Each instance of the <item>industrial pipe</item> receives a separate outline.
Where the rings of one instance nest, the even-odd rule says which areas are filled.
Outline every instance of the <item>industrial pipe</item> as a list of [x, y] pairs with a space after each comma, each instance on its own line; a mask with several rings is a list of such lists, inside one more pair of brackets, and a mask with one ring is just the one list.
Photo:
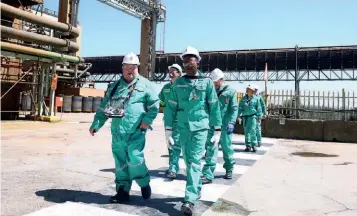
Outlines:
[[80, 50], [78, 44], [69, 40], [61, 39], [53, 37], [38, 34], [12, 28], [11, 27], [1, 26], [1, 35], [6, 37], [13, 38], [25, 41], [29, 41], [34, 42], [39, 44], [50, 45], [60, 47], [67, 47], [71, 50], [76, 51]]
[[3, 3], [0, 3], [1, 11], [2, 15], [7, 15], [11, 17], [23, 20], [30, 22], [50, 28], [63, 32], [67, 32], [72, 36], [76, 38], [79, 36], [79, 29], [68, 24], [61, 23], [41, 16], [38, 16], [29, 12], [19, 9]]
[[39, 56], [52, 59], [59, 61], [66, 61], [74, 63], [84, 62], [84, 59], [81, 58], [76, 56], [64, 55], [59, 53], [37, 49], [20, 45], [10, 43], [1, 41], [1, 49], [10, 51], [22, 53], [32, 55]]

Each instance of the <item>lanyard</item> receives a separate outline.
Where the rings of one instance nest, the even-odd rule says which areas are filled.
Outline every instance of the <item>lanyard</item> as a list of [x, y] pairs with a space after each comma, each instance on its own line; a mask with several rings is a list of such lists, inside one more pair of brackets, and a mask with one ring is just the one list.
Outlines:
[[224, 88], [217, 93], [217, 96], [220, 97], [220, 96], [228, 87], [228, 86], [227, 84]]
[[[129, 100], [132, 95], [132, 93], [134, 90], [138, 81], [136, 81], [132, 86], [128, 86], [129, 91], [127, 95], [127, 96], [123, 102], [123, 106], [125, 107], [126, 102]], [[111, 100], [116, 91], [120, 84], [120, 80], [114, 87], [112, 91], [111, 90], [110, 99]]]

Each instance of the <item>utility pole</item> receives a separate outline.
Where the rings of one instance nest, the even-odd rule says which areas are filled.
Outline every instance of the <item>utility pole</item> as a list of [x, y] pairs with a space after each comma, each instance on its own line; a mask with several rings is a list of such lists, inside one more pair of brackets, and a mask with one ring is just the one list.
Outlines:
[[298, 59], [298, 52], [299, 48], [296, 44], [295, 49], [295, 107], [294, 105], [295, 111], [295, 118], [298, 119], [299, 117], [299, 113], [298, 109], [300, 108], [300, 97], [299, 99], [300, 93], [300, 81], [299, 76]]

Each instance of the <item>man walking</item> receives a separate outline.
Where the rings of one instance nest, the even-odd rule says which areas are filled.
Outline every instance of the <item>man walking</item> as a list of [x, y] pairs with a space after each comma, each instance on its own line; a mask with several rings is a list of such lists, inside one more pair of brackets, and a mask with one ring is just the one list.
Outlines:
[[[167, 177], [171, 179], [175, 179], [179, 170], [179, 159], [181, 152], [181, 146], [179, 140], [179, 133], [177, 125], [177, 119], [176, 119], [173, 125], [172, 130], [173, 132], [172, 136], [173, 140], [167, 141], [168, 150], [169, 154], [169, 168], [167, 172]], [[172, 64], [174, 65], [168, 67], [169, 70], [170, 82], [165, 85], [164, 86], [159, 95], [161, 107], [165, 109], [168, 99], [170, 93], [173, 85], [176, 79], [180, 77], [182, 73], [182, 68], [177, 64]]]
[[139, 59], [134, 53], [129, 53], [124, 57], [122, 69], [123, 73], [122, 77], [117, 81], [110, 85], [106, 94], [101, 104], [94, 117], [94, 121], [90, 127], [89, 131], [92, 136], [102, 127], [108, 118], [112, 118], [111, 130], [112, 136], [112, 151], [115, 162], [115, 179], [117, 195], [110, 197], [110, 202], [115, 203], [120, 203], [130, 200], [129, 194], [133, 179], [141, 187], [141, 191], [143, 199], [148, 199], [151, 197], [150, 176], [144, 158], [145, 136], [148, 129], [157, 115], [159, 107], [159, 97], [154, 93], [152, 85], [147, 79], [139, 75], [138, 71]]
[[262, 112], [261, 105], [258, 97], [254, 95], [255, 88], [253, 86], [249, 85], [246, 89], [246, 94], [241, 100], [239, 104], [238, 113], [238, 119], [239, 121], [243, 120], [243, 124], [245, 137], [245, 141], [246, 147], [245, 151], [247, 152], [251, 151], [256, 152], [257, 139], [256, 134], [257, 123], [261, 123]]
[[[262, 111], [262, 115], [263, 113], [262, 119], [266, 119], [267, 115], [267, 111], [265, 102], [263, 96], [258, 93], [259, 91], [259, 87], [258, 85], [254, 85], [255, 90], [254, 95], [258, 97], [261, 105]], [[261, 126], [261, 122], [259, 122], [258, 121], [256, 130], [257, 138], [257, 146], [260, 147], [262, 142]]]
[[[236, 91], [228, 86], [224, 81], [224, 73], [219, 69], [217, 68], [212, 71], [210, 76], [214, 83], [216, 90], [218, 99], [220, 104], [220, 108], [222, 120], [222, 131], [220, 139], [220, 144], [222, 148], [224, 163], [223, 167], [226, 169], [225, 179], [231, 179], [234, 166], [235, 162], [234, 155], [233, 157], [234, 152], [232, 148], [232, 135], [238, 112], [238, 107], [237, 96]], [[214, 129], [210, 129], [208, 137], [206, 144], [206, 155], [205, 159], [206, 163], [203, 168], [203, 176], [202, 180], [203, 184], [208, 184], [213, 182], [214, 176], [214, 171], [216, 167], [218, 149], [218, 145], [216, 145], [210, 141], [210, 140], [214, 133]]]
[[201, 172], [201, 162], [209, 129], [214, 127], [214, 135], [211, 140], [217, 145], [220, 137], [222, 121], [218, 99], [211, 79], [201, 76], [201, 72], [198, 70], [199, 62], [201, 58], [198, 51], [195, 48], [188, 46], [184, 51], [181, 56], [186, 75], [176, 80], [171, 91], [167, 106], [164, 111], [164, 116], [167, 140], [172, 140], [173, 128], [176, 118], [180, 135], [180, 141], [183, 151], [184, 160], [186, 165], [186, 171], [187, 177], [185, 197], [181, 210], [185, 215], [192, 215], [195, 202], [199, 199], [202, 187]]

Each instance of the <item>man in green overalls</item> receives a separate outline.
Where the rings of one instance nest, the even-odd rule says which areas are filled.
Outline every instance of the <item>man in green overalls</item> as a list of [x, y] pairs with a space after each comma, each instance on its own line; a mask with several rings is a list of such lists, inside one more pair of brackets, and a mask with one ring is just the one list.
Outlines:
[[[237, 95], [236, 91], [223, 82], [224, 74], [220, 69], [216, 68], [212, 72], [210, 76], [214, 83], [220, 104], [220, 108], [222, 120], [222, 131], [220, 139], [220, 144], [222, 148], [224, 163], [223, 167], [226, 169], [225, 179], [231, 179], [234, 166], [235, 162], [234, 155], [233, 157], [234, 152], [232, 148], [232, 135], [238, 112], [238, 108]], [[213, 136], [214, 130], [210, 128], [208, 138], [206, 144], [206, 155], [205, 159], [206, 163], [203, 168], [203, 179], [202, 177], [203, 184], [208, 184], [213, 182], [214, 176], [214, 171], [216, 167], [218, 149], [218, 145], [216, 145], [210, 141], [211, 137]]]
[[257, 139], [256, 132], [257, 124], [261, 122], [262, 115], [262, 111], [260, 101], [258, 97], [254, 95], [255, 88], [253, 86], [249, 85], [246, 89], [246, 94], [241, 100], [239, 103], [238, 114], [238, 121], [239, 121], [243, 120], [243, 124], [245, 137], [245, 141], [246, 147], [245, 151], [247, 152], [251, 151], [256, 152]]
[[[262, 119], [266, 119], [267, 115], [267, 111], [266, 106], [264, 99], [264, 97], [258, 93], [259, 91], [259, 87], [258, 85], [254, 85], [255, 90], [254, 94], [258, 97], [262, 108], [262, 115], [263, 113]], [[259, 123], [258, 121], [256, 130], [257, 136], [257, 146], [260, 147], [262, 142], [261, 126], [261, 122]]]
[[198, 69], [199, 62], [201, 58], [198, 51], [195, 48], [188, 46], [182, 54], [181, 57], [183, 61], [184, 70], [186, 75], [177, 79], [174, 84], [168, 100], [168, 104], [164, 111], [164, 116], [167, 140], [172, 140], [173, 128], [176, 118], [178, 121], [177, 123], [180, 134], [180, 141], [186, 166], [187, 181], [184, 202], [181, 208], [182, 212], [187, 215], [192, 215], [194, 204], [200, 197], [202, 185], [201, 172], [201, 160], [203, 156], [209, 128], [214, 128], [214, 134], [211, 141], [217, 145], [220, 138], [222, 121], [218, 98], [212, 80], [201, 75], [201, 73]]
[[90, 127], [89, 131], [92, 136], [103, 126], [108, 118], [112, 118], [111, 130], [112, 138], [112, 151], [115, 163], [115, 181], [117, 194], [109, 199], [111, 203], [120, 203], [130, 200], [129, 194], [133, 180], [141, 187], [141, 191], [143, 199], [149, 199], [151, 196], [150, 177], [148, 169], [145, 163], [144, 154], [145, 140], [146, 132], [158, 114], [159, 106], [159, 99], [156, 93], [154, 93], [153, 87], [151, 82], [138, 74], [139, 58], [133, 53], [129, 53], [124, 57], [122, 66], [123, 74], [120, 79], [110, 85], [102, 102], [94, 117], [93, 123]]
[[[172, 136], [173, 140], [167, 141], [168, 150], [169, 154], [169, 168], [167, 171], [167, 177], [171, 179], [175, 179], [179, 170], [179, 159], [181, 152], [181, 146], [179, 140], [179, 133], [177, 125], [177, 120], [176, 120], [173, 126], [173, 132]], [[171, 79], [170, 82], [165, 85], [164, 86], [159, 95], [160, 101], [160, 105], [165, 109], [168, 99], [170, 93], [173, 85], [176, 79], [180, 77], [182, 73], [182, 68], [177, 64], [173, 64], [173, 65], [168, 67], [169, 71], [169, 75]]]

